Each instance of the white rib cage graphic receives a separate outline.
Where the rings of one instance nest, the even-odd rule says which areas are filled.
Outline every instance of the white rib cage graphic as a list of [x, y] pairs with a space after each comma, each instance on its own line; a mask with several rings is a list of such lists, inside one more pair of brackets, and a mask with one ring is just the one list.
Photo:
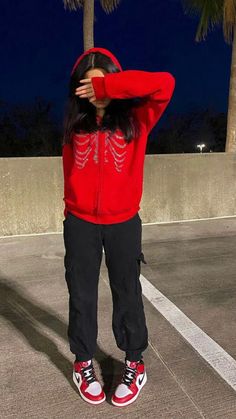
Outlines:
[[[93, 154], [93, 160], [97, 165], [99, 161], [99, 156], [98, 151], [99, 143], [98, 145], [99, 137], [98, 132], [95, 133], [81, 134], [77, 134], [74, 138], [74, 158], [76, 166], [80, 169], [83, 169], [89, 159], [90, 154]], [[110, 131], [105, 131], [105, 141], [104, 162], [107, 163], [109, 162], [109, 153], [114, 164], [116, 171], [121, 172], [125, 161], [127, 150], [122, 151], [128, 145], [124, 140], [123, 136], [118, 135], [117, 133], [113, 133]]]

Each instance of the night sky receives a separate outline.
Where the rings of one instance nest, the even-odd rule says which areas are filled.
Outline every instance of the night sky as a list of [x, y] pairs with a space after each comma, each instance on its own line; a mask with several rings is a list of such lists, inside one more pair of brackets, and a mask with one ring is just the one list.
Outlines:
[[[194, 41], [198, 20], [184, 15], [180, 0], [122, 0], [118, 8], [112, 13], [108, 15], [101, 9], [99, 1], [95, 1], [94, 45], [109, 49], [116, 55], [124, 70], [135, 69], [150, 71], [169, 71], [176, 77], [176, 88], [167, 113], [181, 113], [189, 110], [210, 107], [218, 111], [227, 111], [232, 46], [225, 43], [221, 26], [209, 33], [205, 41], [198, 43]], [[61, 120], [71, 69], [78, 55], [83, 52], [82, 9], [74, 13], [64, 9], [62, 0], [43, 1], [39, 0], [10, 0], [1, 3], [0, 31], [1, 37], [1, 83], [0, 100], [12, 103], [32, 103], [35, 97], [40, 96], [55, 103], [55, 116]]]

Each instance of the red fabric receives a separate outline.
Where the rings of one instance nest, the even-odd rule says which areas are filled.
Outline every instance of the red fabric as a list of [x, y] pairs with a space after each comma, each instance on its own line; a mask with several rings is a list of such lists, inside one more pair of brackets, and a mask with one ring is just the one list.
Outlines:
[[122, 68], [119, 62], [115, 56], [108, 50], [104, 48], [96, 47], [92, 47], [79, 56], [74, 64], [72, 69], [71, 74], [72, 75], [79, 63], [83, 57], [91, 52], [98, 52], [102, 53], [112, 59], [112, 60], [121, 71], [122, 69]]
[[[72, 138], [72, 144], [64, 144], [62, 152], [64, 179], [64, 198], [65, 203], [64, 216], [66, 217], [68, 211], [83, 219], [94, 223], [109, 224], [126, 221], [135, 215], [139, 210], [142, 196], [144, 163], [147, 137], [150, 131], [158, 121], [165, 110], [172, 96], [175, 86], [175, 78], [168, 72], [150, 72], [139, 70], [127, 70], [114, 73], [108, 73], [103, 77], [92, 77], [91, 79], [95, 94], [97, 100], [106, 98], [115, 99], [125, 99], [133, 97], [147, 97], [145, 103], [133, 110], [141, 125], [141, 132], [139, 137], [127, 144], [122, 136], [122, 132], [118, 129], [111, 139], [108, 131], [98, 131], [96, 135], [87, 134], [81, 135], [74, 134]], [[96, 146], [98, 152], [96, 158]]]

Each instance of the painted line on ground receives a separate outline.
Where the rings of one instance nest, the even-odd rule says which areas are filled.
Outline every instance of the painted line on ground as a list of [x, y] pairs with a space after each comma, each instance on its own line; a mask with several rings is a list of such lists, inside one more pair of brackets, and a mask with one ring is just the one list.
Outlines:
[[141, 274], [140, 275], [140, 280], [142, 287], [142, 293], [147, 299], [165, 318], [184, 338], [214, 369], [235, 391], [236, 389], [236, 361], [217, 343], [191, 320], [173, 303], [166, 297]]

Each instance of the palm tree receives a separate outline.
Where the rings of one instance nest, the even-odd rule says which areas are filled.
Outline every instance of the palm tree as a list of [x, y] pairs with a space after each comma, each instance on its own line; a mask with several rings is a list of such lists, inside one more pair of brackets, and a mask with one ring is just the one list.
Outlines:
[[[83, 8], [83, 32], [84, 50], [94, 47], [94, 34], [93, 30], [94, 18], [94, 0], [63, 0], [65, 10], [67, 8], [71, 10], [75, 11], [80, 8]], [[100, 0], [100, 3], [103, 10], [108, 14], [114, 10], [119, 4], [120, 0]]]
[[195, 39], [196, 41], [205, 40], [208, 30], [212, 29], [215, 25], [223, 25], [223, 33], [225, 41], [229, 44], [233, 43], [232, 48], [231, 73], [229, 91], [227, 126], [227, 136], [225, 148], [225, 152], [236, 152], [236, 0], [182, 0], [184, 12], [190, 15], [200, 15], [200, 19]]

